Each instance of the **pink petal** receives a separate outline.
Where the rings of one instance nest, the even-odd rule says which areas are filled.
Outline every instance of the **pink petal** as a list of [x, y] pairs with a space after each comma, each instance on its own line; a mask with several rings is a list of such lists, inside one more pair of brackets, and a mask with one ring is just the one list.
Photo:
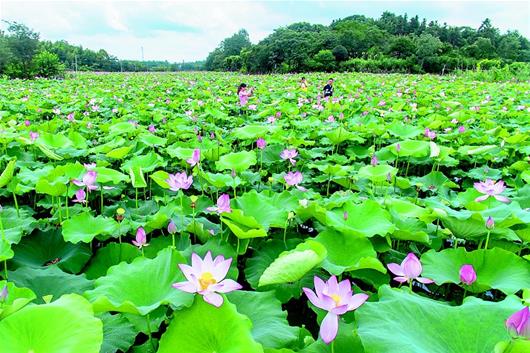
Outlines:
[[188, 281], [195, 281], [197, 275], [195, 272], [194, 268], [188, 265], [184, 264], [178, 264], [179, 267]]
[[343, 298], [347, 296], [347, 294], [351, 293], [352, 289], [350, 281], [347, 278], [339, 283], [339, 288], [338, 295]]
[[229, 270], [232, 261], [231, 257], [230, 259], [225, 260], [218, 264], [214, 264], [211, 272], [216, 281], [220, 282], [222, 280], [226, 277], [227, 273]]
[[316, 306], [320, 308], [321, 308], [320, 301], [320, 300], [315, 293], [310, 289], [305, 287], [303, 288], [302, 288], [305, 294], [311, 303]]
[[202, 267], [203, 262], [201, 258], [195, 253], [193, 253], [191, 257], [192, 264], [193, 270], [194, 268], [195, 273], [201, 273], [203, 265]]
[[488, 195], [483, 195], [478, 197], [473, 201], [477, 202], [481, 202], [485, 200], [490, 196]]
[[413, 253], [409, 253], [402, 263], [402, 267], [406, 277], [410, 278], [414, 278], [418, 277], [421, 273], [422, 271], [422, 267], [420, 262], [418, 258]]
[[339, 289], [338, 282], [336, 276], [334, 276], [334, 275], [330, 277], [327, 283], [328, 290], [327, 293], [329, 294], [331, 293], [335, 294], [339, 293]]
[[325, 343], [328, 344], [333, 341], [336, 337], [338, 330], [338, 316], [332, 313], [328, 313], [324, 319], [321, 324], [320, 331], [320, 336]]
[[324, 291], [327, 287], [324, 281], [320, 278], [316, 276], [314, 278], [314, 283], [315, 287], [316, 295], [320, 297], [322, 295]]
[[507, 197], [500, 195], [494, 195], [495, 199], [496, 199], [501, 202], [505, 203], [509, 203], [510, 201]]
[[213, 291], [221, 293], [228, 293], [233, 291], [242, 289], [241, 285], [235, 281], [230, 279], [226, 279], [218, 283], [211, 287]]
[[337, 315], [341, 315], [349, 311], [348, 306], [349, 305], [341, 305], [332, 309], [330, 312]]
[[363, 293], [359, 294], [353, 295], [349, 301], [348, 305], [348, 309], [349, 311], [357, 309], [360, 306], [370, 297], [366, 294]]
[[404, 276], [404, 273], [400, 265], [399, 265], [395, 263], [389, 263], [387, 266], [390, 271], [394, 274], [398, 276]]
[[434, 281], [430, 279], [422, 277], [419, 277], [415, 279], [417, 280], [417, 281], [425, 284], [429, 284], [434, 283]]
[[208, 293], [203, 295], [204, 300], [208, 303], [215, 306], [216, 307], [220, 307], [223, 303], [223, 297], [220, 295], [216, 293]]
[[400, 276], [396, 277], [394, 277], [394, 280], [398, 282], [403, 283], [408, 282], [408, 278]]
[[188, 293], [196, 293], [197, 291], [197, 287], [192, 283], [188, 281], [184, 281], [186, 282], [173, 283], [172, 287]]

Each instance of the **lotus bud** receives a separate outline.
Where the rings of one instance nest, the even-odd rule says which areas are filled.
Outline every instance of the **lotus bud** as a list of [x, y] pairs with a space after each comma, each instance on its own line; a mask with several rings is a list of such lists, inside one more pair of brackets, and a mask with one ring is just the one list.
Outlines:
[[168, 225], [167, 228], [168, 232], [171, 234], [175, 234], [177, 231], [176, 224], [171, 220]]
[[0, 302], [5, 302], [8, 296], [8, 290], [7, 285], [5, 285], [0, 293]]
[[116, 218], [118, 221], [122, 221], [124, 217], [126, 210], [122, 208], [118, 208], [116, 211]]
[[494, 228], [495, 225], [494, 220], [491, 216], [489, 216], [486, 222], [486, 228], [490, 229], [490, 230]]
[[476, 281], [477, 277], [476, 273], [472, 265], [466, 264], [460, 268], [460, 272], [459, 273], [461, 282], [466, 285], [471, 285]]

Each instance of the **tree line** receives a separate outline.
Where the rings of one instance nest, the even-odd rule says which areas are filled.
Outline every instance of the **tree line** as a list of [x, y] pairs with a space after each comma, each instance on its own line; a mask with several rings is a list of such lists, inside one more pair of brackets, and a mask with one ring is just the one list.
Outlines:
[[55, 77], [62, 76], [65, 71], [100, 71], [117, 72], [122, 71], [126, 72], [153, 71], [186, 71], [203, 70], [205, 61], [182, 63], [171, 63], [167, 61], [151, 61], [121, 60], [102, 49], [95, 51], [81, 46], [73, 45], [63, 40], [56, 42], [40, 40], [40, 34], [20, 23], [10, 22], [5, 32], [0, 31], [0, 75], [5, 75], [12, 78]]
[[356, 15], [333, 21], [329, 26], [311, 24], [303, 22], [276, 29], [273, 33], [255, 45], [251, 44], [247, 30], [243, 29], [221, 42], [219, 46], [208, 55], [205, 64], [206, 70], [235, 71], [254, 73], [325, 71], [359, 71], [378, 72], [439, 73], [476, 68], [480, 62], [482, 68], [497, 67], [516, 62], [530, 62], [530, 41], [516, 31], [512, 31], [502, 34], [499, 29], [494, 27], [489, 19], [484, 20], [479, 28], [449, 26], [435, 21], [420, 20], [418, 16], [411, 17], [384, 12], [378, 20]]

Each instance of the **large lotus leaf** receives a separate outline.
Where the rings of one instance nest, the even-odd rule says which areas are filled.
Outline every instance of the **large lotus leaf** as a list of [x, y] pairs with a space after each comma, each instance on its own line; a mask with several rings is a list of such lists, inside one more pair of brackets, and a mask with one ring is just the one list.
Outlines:
[[477, 281], [471, 286], [465, 286], [469, 291], [477, 293], [482, 292], [491, 288], [498, 289], [507, 294], [511, 294], [525, 288], [530, 288], [530, 262], [526, 261], [515, 254], [500, 248], [467, 252], [463, 247], [456, 249], [447, 249], [440, 252], [436, 252], [432, 250], [422, 255], [421, 260], [424, 267], [423, 275], [434, 280], [437, 284], [448, 283], [460, 283], [459, 275], [459, 271], [462, 265], [467, 264], [473, 265], [477, 275]]
[[95, 312], [114, 311], [145, 315], [162, 305], [170, 304], [176, 308], [181, 308], [190, 305], [193, 298], [191, 294], [180, 291], [172, 287], [172, 283], [184, 281], [184, 277], [177, 265], [179, 263], [184, 263], [185, 259], [179, 253], [168, 248], [160, 251], [154, 259], [150, 259], [142, 257], [136, 258], [131, 264], [124, 262], [110, 268], [106, 276], [95, 280], [95, 289], [84, 294], [93, 303]]
[[126, 352], [132, 345], [134, 343], [137, 332], [133, 325], [121, 314], [116, 314], [112, 315], [108, 313], [100, 314], [99, 317], [103, 323], [103, 341], [100, 353], [115, 353], [119, 350], [122, 352]]
[[95, 279], [106, 275], [109, 268], [124, 261], [128, 263], [133, 262], [131, 261], [142, 254], [137, 247], [127, 243], [110, 243], [99, 249], [86, 268], [85, 273], [88, 279]]
[[122, 164], [121, 169], [128, 171], [131, 169], [135, 170], [136, 169], [140, 169], [145, 172], [151, 172], [157, 168], [167, 166], [167, 161], [159, 155], [153, 152], [149, 152], [148, 154], [135, 156], [129, 160]]
[[129, 175], [131, 179], [131, 182], [134, 188], [143, 188], [147, 187], [147, 183], [145, 179], [144, 174], [141, 167], [136, 166], [132, 166], [134, 167], [129, 168]]
[[11, 244], [7, 241], [7, 239], [2, 237], [1, 239], [0, 237], [0, 261], [4, 261], [10, 259], [14, 257], [14, 252], [11, 248]]
[[227, 295], [230, 302], [236, 305], [238, 312], [249, 317], [252, 322], [252, 335], [256, 341], [262, 344], [264, 348], [281, 348], [289, 345], [298, 339], [298, 333], [299, 329], [289, 326], [287, 319], [287, 313], [282, 310], [281, 303], [275, 296], [274, 292], [235, 291]]
[[417, 295], [405, 290], [393, 289], [388, 286], [382, 286], [379, 291], [379, 301], [364, 303], [355, 313], [359, 327], [358, 332], [366, 353], [448, 353], [491, 353], [497, 343], [510, 337], [505, 327], [505, 320], [514, 312], [522, 308], [519, 300], [514, 297], [509, 297], [501, 302], [488, 302], [472, 297], [467, 297], [462, 306], [454, 306]]
[[102, 324], [100, 320], [94, 317], [91, 306], [82, 296], [70, 294], [62, 297], [58, 300], [49, 304], [27, 306], [6, 318], [0, 322], [0, 353], [69, 353], [73, 352], [80, 353], [99, 353], [103, 338]]
[[470, 155], [481, 154], [494, 155], [498, 153], [500, 151], [500, 147], [496, 145], [483, 145], [479, 146], [460, 146], [458, 149], [458, 153], [465, 156]]
[[[352, 202], [348, 202], [340, 209], [335, 209], [326, 213], [325, 223], [339, 231], [345, 233], [354, 233], [363, 235], [367, 237], [371, 237], [375, 235], [379, 235], [383, 236], [393, 231], [395, 227], [391, 221], [391, 217], [389, 213], [380, 206], [377, 202], [371, 200], [367, 200], [360, 204], [356, 204]], [[345, 211], [347, 213], [345, 218]]]
[[92, 241], [97, 235], [113, 235], [118, 229], [118, 224], [114, 219], [101, 216], [94, 217], [89, 212], [83, 212], [72, 217], [63, 223], [63, 230], [62, 232], [64, 240], [73, 243], [83, 242], [87, 243]]
[[306, 240], [305, 242], [298, 245], [295, 249], [281, 253], [264, 271], [259, 280], [259, 287], [274, 284], [290, 283], [300, 280], [306, 274], [321, 263], [325, 259], [327, 251], [323, 245], [313, 240]]
[[352, 233], [344, 234], [328, 229], [318, 235], [314, 240], [321, 243], [327, 249], [327, 256], [323, 262], [322, 267], [332, 274], [339, 275], [346, 271], [350, 271], [362, 269], [374, 269], [381, 272], [386, 273], [386, 269], [377, 258], [377, 255], [370, 241], [364, 236]]
[[259, 237], [266, 237], [267, 233], [265, 229], [258, 223], [254, 217], [244, 215], [242, 211], [238, 209], [233, 209], [231, 213], [227, 213], [223, 216], [222, 220], [239, 239], [247, 239]]
[[1, 188], [8, 184], [12, 178], [15, 170], [16, 163], [16, 159], [12, 159], [7, 165], [0, 175], [0, 188]]
[[20, 287], [25, 287], [31, 289], [37, 296], [37, 302], [44, 302], [42, 297], [51, 295], [55, 299], [65, 294], [73, 293], [80, 294], [88, 290], [93, 288], [93, 281], [87, 280], [84, 274], [78, 275], [69, 274], [61, 271], [57, 266], [53, 265], [45, 268], [37, 268], [23, 267], [9, 273], [9, 280], [13, 282]]
[[256, 164], [257, 160], [256, 157], [256, 153], [253, 151], [243, 151], [241, 152], [230, 153], [220, 157], [220, 159], [216, 163], [217, 170], [234, 170], [239, 173], [246, 170], [251, 166]]
[[528, 353], [530, 350], [530, 340], [522, 338], [520, 339], [512, 340], [499, 342], [495, 347], [494, 353]]
[[29, 267], [40, 268], [46, 266], [51, 263], [57, 264], [60, 269], [72, 273], [79, 273], [92, 255], [92, 254], [87, 244], [74, 244], [64, 241], [60, 231], [58, 230], [52, 230], [47, 232], [37, 232], [24, 238], [19, 244], [14, 246], [15, 255], [11, 263], [16, 267], [21, 267], [25, 266]]
[[[466, 219], [460, 219], [453, 217], [442, 217], [442, 223], [447, 228], [457, 237], [462, 239], [475, 240], [486, 237], [488, 230], [485, 226], [485, 221], [482, 216], [476, 214]], [[496, 228], [491, 231], [491, 239], [501, 238], [513, 241], [517, 241], [519, 239], [514, 231], [508, 228]]]
[[97, 173], [97, 177], [96, 181], [99, 183], [103, 183], [104, 184], [112, 182], [114, 184], [119, 184], [123, 182], [128, 182], [129, 180], [128, 176], [120, 172], [110, 168], [102, 167], [98, 167], [94, 169]]
[[234, 200], [238, 207], [238, 208], [242, 210], [245, 216], [251, 216], [263, 227], [267, 229], [270, 227], [284, 228], [287, 220], [288, 210], [282, 208], [282, 205], [277, 203], [273, 204], [273, 200], [263, 194], [258, 194], [254, 189], [250, 192], [246, 193]]
[[14, 244], [19, 243], [23, 235], [31, 232], [36, 227], [36, 221], [30, 214], [30, 212], [25, 209], [20, 209], [18, 216], [16, 209], [11, 207], [4, 207], [0, 213], [0, 217], [3, 228], [0, 228], [0, 238], [4, 237], [9, 243]]
[[363, 139], [356, 134], [353, 133], [345, 129], [342, 126], [332, 131], [326, 132], [324, 135], [335, 145], [348, 140], [352, 140], [360, 142], [364, 141], [364, 139]]
[[106, 153], [106, 157], [112, 158], [115, 159], [122, 159], [132, 150], [133, 146], [126, 146], [122, 147], [116, 148]]
[[21, 288], [17, 287], [14, 283], [4, 281], [0, 281], [0, 291], [4, 289], [7, 285], [7, 297], [3, 301], [1, 306], [0, 304], [0, 320], [15, 312], [19, 310], [25, 306], [36, 298], [35, 293], [27, 288]]
[[266, 137], [277, 131], [279, 129], [277, 126], [265, 125], [245, 125], [247, 126], [237, 128], [232, 131], [232, 135], [237, 138], [242, 139], [256, 139], [260, 137]]
[[337, 335], [334, 341], [333, 346], [325, 344], [321, 339], [319, 339], [307, 347], [300, 351], [300, 353], [365, 353], [360, 339], [356, 332], [355, 323], [346, 324], [342, 318], [339, 322], [339, 326]]
[[389, 173], [392, 178], [397, 174], [397, 169], [387, 164], [380, 164], [376, 166], [368, 165], [363, 167], [359, 170], [358, 175], [361, 178], [365, 178], [370, 180], [375, 183], [381, 183], [387, 180]]
[[47, 176], [46, 178], [42, 178], [38, 180], [35, 186], [35, 191], [38, 193], [47, 194], [55, 197], [65, 195], [67, 191], [67, 186], [65, 185], [66, 181], [62, 178], [54, 180], [50, 180]]
[[193, 305], [189, 308], [175, 312], [172, 320], [167, 330], [161, 337], [158, 353], [175, 353], [177, 348], [178, 352], [195, 353], [210, 353], [214, 352], [225, 353], [263, 353], [263, 347], [253, 339], [251, 332], [252, 325], [250, 319], [238, 313], [235, 306], [226, 300], [219, 309], [207, 303], [198, 294]]
[[413, 138], [419, 135], [424, 131], [418, 127], [411, 124], [405, 124], [401, 122], [395, 121], [395, 122], [388, 126], [387, 128], [388, 132], [397, 137], [404, 138]]
[[170, 187], [166, 180], [168, 180], [170, 174], [164, 171], [158, 171], [153, 173], [149, 176], [153, 181], [154, 181], [161, 187], [165, 189], [169, 189]]
[[413, 140], [407, 140], [399, 142], [400, 148], [399, 155], [396, 148], [397, 144], [392, 145], [391, 151], [400, 156], [398, 157], [406, 157], [410, 156], [420, 158], [429, 156], [430, 152], [430, 146], [429, 142], [425, 141]]
[[145, 144], [151, 146], [163, 146], [167, 143], [167, 139], [162, 137], [157, 136], [151, 133], [145, 133], [138, 136], [138, 139], [144, 143]]

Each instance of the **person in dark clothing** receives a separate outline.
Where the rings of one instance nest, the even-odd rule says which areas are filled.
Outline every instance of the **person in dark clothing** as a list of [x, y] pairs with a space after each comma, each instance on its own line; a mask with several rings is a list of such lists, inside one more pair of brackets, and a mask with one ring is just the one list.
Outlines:
[[333, 82], [334, 82], [333, 78], [330, 78], [327, 83], [324, 87], [323, 89], [323, 93], [324, 97], [329, 97], [333, 95]]

